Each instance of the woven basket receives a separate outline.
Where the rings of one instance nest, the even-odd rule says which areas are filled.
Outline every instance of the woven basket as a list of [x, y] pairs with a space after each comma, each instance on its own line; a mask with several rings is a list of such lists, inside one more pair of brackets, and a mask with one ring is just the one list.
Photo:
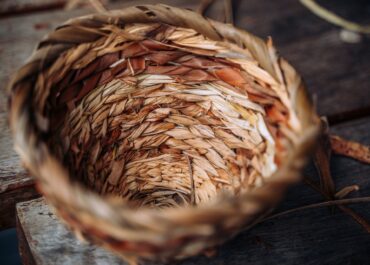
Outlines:
[[298, 180], [300, 171], [317, 135], [319, 122], [300, 77], [288, 63], [277, 55], [270, 39], [266, 42], [245, 31], [203, 17], [191, 11], [163, 5], [145, 5], [72, 19], [60, 26], [41, 41], [33, 55], [15, 75], [10, 85], [10, 121], [16, 148], [26, 168], [35, 176], [38, 188], [60, 216], [76, 234], [89, 241], [106, 247], [129, 261], [144, 260], [156, 260], [165, 261], [193, 256], [222, 243], [239, 232], [257, 223], [274, 207], [290, 184]]

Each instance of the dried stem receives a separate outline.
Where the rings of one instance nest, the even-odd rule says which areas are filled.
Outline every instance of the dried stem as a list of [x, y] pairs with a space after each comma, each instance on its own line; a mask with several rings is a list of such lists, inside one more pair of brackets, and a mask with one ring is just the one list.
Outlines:
[[349, 194], [354, 191], [358, 191], [359, 190], [359, 186], [357, 185], [349, 185], [351, 186], [347, 186], [342, 189], [336, 193], [334, 197], [337, 199], [341, 199], [345, 197]]
[[[331, 201], [336, 198], [342, 198], [346, 196], [351, 192], [360, 189], [357, 185], [348, 186], [335, 193], [335, 185], [332, 177], [330, 167], [331, 153], [332, 149], [336, 154], [346, 155], [361, 161], [369, 163], [368, 159], [370, 159], [369, 148], [365, 147], [358, 143], [344, 140], [338, 136], [328, 134], [328, 124], [324, 117], [321, 124], [322, 132], [319, 141], [319, 145], [315, 153], [314, 159], [315, 165], [320, 177], [321, 187], [317, 185], [314, 181], [307, 177], [304, 178], [305, 182], [311, 187], [323, 195], [325, 199]], [[340, 210], [349, 215], [357, 222], [368, 232], [370, 232], [370, 224], [361, 216], [351, 209], [343, 205], [337, 205]]]
[[[339, 209], [350, 216], [358, 223], [368, 232], [370, 233], [370, 224], [367, 222], [368, 221], [351, 209], [344, 205], [336, 205]], [[318, 184], [313, 181], [310, 177], [304, 177], [304, 182], [313, 189], [320, 193], [325, 199], [330, 200], [331, 200], [331, 196], [323, 191]]]
[[338, 205], [338, 208], [344, 212], [345, 213], [349, 215], [359, 224], [366, 230], [366, 232], [370, 234], [370, 225], [368, 221], [353, 210], [350, 208], [346, 207], [343, 205]]
[[338, 26], [340, 26], [348, 30], [366, 34], [370, 34], [370, 25], [361, 25], [345, 19], [337, 15], [318, 4], [313, 0], [300, 0], [300, 2], [315, 14], [320, 17], [329, 22]]
[[[291, 209], [272, 215], [268, 217], [263, 220], [264, 221], [283, 216], [292, 213], [299, 211], [308, 209], [324, 207], [331, 206], [337, 206], [345, 204], [361, 203], [370, 202], [370, 197], [361, 197], [359, 198], [344, 199], [338, 200], [332, 200], [324, 202], [311, 204], [303, 206], [298, 207], [293, 209]], [[351, 209], [347, 208], [351, 211], [353, 211]], [[367, 227], [369, 227], [367, 223], [366, 222]], [[367, 229], [367, 231], [370, 231], [370, 230]]]

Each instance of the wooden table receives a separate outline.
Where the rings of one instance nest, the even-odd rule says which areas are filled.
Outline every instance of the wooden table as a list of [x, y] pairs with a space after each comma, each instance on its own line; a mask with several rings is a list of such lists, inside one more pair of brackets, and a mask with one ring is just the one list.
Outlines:
[[[342, 136], [370, 145], [370, 38], [364, 38], [360, 43], [354, 44], [344, 43], [339, 36], [339, 29], [325, 22], [308, 11], [295, 0], [264, 1], [258, 0], [240, 1], [235, 16], [235, 24], [262, 37], [272, 36], [279, 51], [297, 68], [304, 78], [312, 95], [316, 98], [318, 112], [329, 117], [332, 131]], [[331, 212], [326, 208], [298, 212], [265, 222], [246, 232], [220, 248], [216, 257], [210, 259], [199, 257], [187, 260], [183, 264], [317, 264], [370, 264], [370, 237], [361, 226], [340, 211]], [[22, 169], [17, 155], [12, 150], [12, 142], [6, 119], [6, 95], [5, 86], [10, 74], [26, 60], [35, 45], [45, 33], [68, 18], [91, 12], [91, 9], [82, 8], [66, 12], [61, 8], [65, 1], [61, 0], [19, 0], [15, 1], [5, 0], [0, 7], [0, 200], [0, 229], [15, 226], [15, 203], [32, 199], [38, 196], [31, 177]], [[19, 227], [22, 248], [31, 250], [23, 257], [39, 264], [67, 264], [64, 259], [74, 264], [80, 264], [89, 261], [98, 264], [121, 264], [116, 259], [100, 249], [94, 249], [92, 255], [87, 255], [93, 247], [82, 247], [67, 231], [63, 231], [52, 249], [42, 249], [41, 246], [48, 246], [53, 238], [53, 231], [63, 228], [52, 215], [36, 214], [39, 206], [42, 212], [50, 211], [41, 201], [18, 204]], [[370, 196], [370, 166], [346, 158], [334, 157], [331, 166], [337, 189], [352, 184], [358, 184], [361, 189], [353, 193], [349, 196]], [[310, 203], [322, 201], [322, 196], [305, 185], [301, 184], [292, 188], [278, 211]], [[337, 12], [344, 16], [366, 22], [370, 6], [363, 8], [367, 1], [357, 1], [357, 4], [345, 5], [345, 1], [331, 0], [325, 2], [328, 7], [335, 7]], [[223, 1], [219, 1], [206, 13], [211, 17], [219, 20], [223, 19]], [[197, 6], [198, 0], [168, 0], [160, 2], [184, 7], [193, 8]], [[370, 204], [358, 204], [351, 207], [370, 221]], [[151, 3], [159, 1], [127, 1], [114, 1], [109, 8], [117, 8], [140, 3]], [[315, 171], [309, 165], [305, 174], [317, 178]], [[52, 263], [48, 257], [55, 257]]]

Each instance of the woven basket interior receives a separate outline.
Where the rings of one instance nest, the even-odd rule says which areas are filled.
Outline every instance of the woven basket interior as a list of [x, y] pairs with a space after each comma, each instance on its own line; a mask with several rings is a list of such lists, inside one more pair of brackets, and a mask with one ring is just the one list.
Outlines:
[[51, 94], [34, 95], [49, 114], [52, 133], [48, 143], [54, 153], [66, 166], [72, 179], [101, 194], [117, 196], [136, 207], [144, 206], [162, 208], [195, 205], [208, 202], [221, 193], [227, 192], [237, 196], [263, 184], [278, 168], [300, 129], [300, 124], [294, 113], [289, 94], [261, 67], [248, 50], [227, 42], [213, 41], [190, 29], [155, 23], [128, 24], [121, 28], [113, 25], [107, 26], [109, 33], [93, 42], [82, 44], [63, 53], [45, 73]]

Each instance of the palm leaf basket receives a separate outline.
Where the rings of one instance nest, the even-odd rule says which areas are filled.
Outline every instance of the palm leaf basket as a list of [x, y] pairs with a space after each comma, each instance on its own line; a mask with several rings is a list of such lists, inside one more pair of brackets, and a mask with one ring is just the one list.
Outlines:
[[10, 123], [15, 141], [15, 147], [25, 166], [36, 178], [37, 186], [62, 220], [78, 235], [91, 242], [104, 246], [128, 260], [156, 260], [165, 261], [193, 256], [222, 243], [241, 231], [259, 222], [278, 203], [287, 187], [299, 179], [300, 172], [318, 132], [319, 122], [299, 75], [285, 60], [278, 56], [270, 39], [266, 42], [255, 36], [232, 26], [211, 20], [191, 11], [163, 5], [145, 5], [72, 19], [53, 31], [41, 41], [33, 55], [14, 76], [10, 85]]

